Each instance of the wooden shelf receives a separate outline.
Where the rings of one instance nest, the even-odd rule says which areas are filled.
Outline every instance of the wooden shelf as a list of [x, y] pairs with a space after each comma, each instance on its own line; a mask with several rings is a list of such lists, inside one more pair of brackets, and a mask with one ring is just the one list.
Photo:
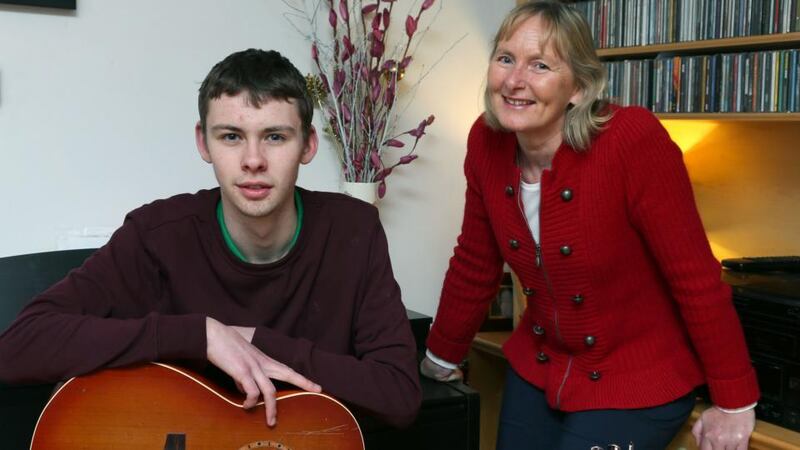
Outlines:
[[[800, 32], [786, 33], [686, 42], [644, 46], [601, 49], [597, 50], [599, 57], [604, 60], [622, 59], [626, 57], [651, 57], [662, 52], [677, 52], [681, 54], [717, 53], [744, 50], [800, 48]], [[774, 122], [787, 121], [791, 122], [800, 121], [800, 112], [732, 113], [655, 113], [661, 120], [701, 120], [724, 121], [765, 121]]]
[[769, 121], [773, 122], [780, 121], [788, 121], [786, 122], [800, 121], [800, 113], [796, 112], [778, 112], [774, 113], [655, 113], [658, 118], [664, 120], [702, 120], [725, 121]]
[[694, 41], [631, 47], [606, 48], [597, 50], [598, 56], [603, 59], [617, 59], [628, 56], [633, 57], [651, 56], [663, 52], [700, 53], [706, 52], [719, 54], [722, 50], [729, 51], [763, 49], [770, 49], [800, 47], [800, 32], [785, 33], [720, 39]]
[[482, 351], [501, 358], [505, 358], [502, 352], [502, 346], [511, 335], [511, 331], [497, 331], [493, 332], [479, 332], [473, 341], [472, 348], [476, 350]]

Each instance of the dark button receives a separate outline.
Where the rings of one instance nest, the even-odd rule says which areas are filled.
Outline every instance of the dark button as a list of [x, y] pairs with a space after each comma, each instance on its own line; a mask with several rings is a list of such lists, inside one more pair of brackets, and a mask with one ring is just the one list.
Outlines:
[[549, 359], [549, 357], [543, 352], [539, 352], [537, 356], [537, 361], [541, 363], [547, 362]]
[[523, 290], [524, 295], [529, 296], [531, 296], [535, 293], [534, 289], [527, 287], [526, 286]]
[[560, 250], [561, 254], [565, 256], [569, 256], [572, 252], [571, 246], [565, 245], [560, 248]]
[[514, 189], [511, 185], [507, 185], [505, 188], [505, 194], [508, 196], [513, 196], [514, 194]]
[[577, 294], [573, 296], [572, 300], [574, 303], [579, 305], [583, 303], [584, 299], [584, 298], [581, 294]]
[[589, 335], [584, 338], [584, 341], [586, 345], [591, 347], [592, 346], [595, 344], [596, 340], [597, 339], [593, 336]]
[[514, 239], [510, 239], [509, 242], [510, 249], [511, 248], [517, 250], [519, 247], [520, 246], [518, 241]]
[[543, 327], [539, 325], [535, 325], [533, 328], [533, 333], [540, 336], [545, 334], [545, 331]]
[[589, 379], [593, 381], [597, 381], [601, 378], [601, 374], [599, 371], [595, 370], [596, 371], [592, 371], [589, 375]]
[[569, 202], [573, 197], [573, 193], [571, 189], [567, 188], [563, 190], [562, 189], [561, 196], [562, 200], [566, 202]]

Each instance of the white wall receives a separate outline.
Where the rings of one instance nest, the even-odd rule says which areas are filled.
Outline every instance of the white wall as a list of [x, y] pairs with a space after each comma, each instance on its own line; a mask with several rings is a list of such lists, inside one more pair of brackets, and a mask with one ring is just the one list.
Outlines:
[[[54, 250], [67, 236], [88, 227], [117, 228], [126, 212], [154, 199], [216, 185], [210, 168], [198, 158], [193, 141], [197, 88], [212, 65], [231, 52], [250, 47], [273, 48], [290, 57], [304, 74], [310, 70], [309, 48], [281, 14], [288, 9], [280, 0], [238, 0], [230, 3], [213, 0], [79, 0], [76, 12], [1, 5], [0, 10], [0, 187], [0, 256]], [[513, 7], [514, 1], [442, 0], [442, 11], [418, 52], [407, 79], [413, 82], [421, 65], [431, 66], [456, 38], [468, 33], [425, 80], [401, 124], [409, 128], [431, 113], [438, 118], [419, 148], [420, 159], [389, 177], [389, 192], [379, 205], [390, 244], [396, 276], [403, 290], [405, 306], [427, 314], [434, 314], [442, 281], [460, 226], [464, 187], [462, 165], [468, 128], [479, 112], [489, 41], [504, 14]], [[315, 160], [301, 170], [299, 185], [316, 190], [338, 190], [339, 177], [335, 156], [326, 144]], [[401, 1], [395, 11], [405, 11], [413, 2]]]

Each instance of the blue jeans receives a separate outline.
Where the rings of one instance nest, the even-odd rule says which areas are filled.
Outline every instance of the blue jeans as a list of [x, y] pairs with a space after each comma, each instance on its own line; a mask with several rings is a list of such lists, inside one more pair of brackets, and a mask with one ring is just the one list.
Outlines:
[[569, 413], [551, 409], [548, 405], [543, 391], [524, 380], [509, 367], [506, 379], [497, 440], [496, 450], [589, 450], [595, 445], [605, 450], [609, 444], [617, 444], [622, 450], [627, 450], [632, 442], [634, 450], [663, 450], [671, 441], [689, 416], [696, 402], [692, 393], [666, 404], [650, 408], [619, 410], [593, 410]]

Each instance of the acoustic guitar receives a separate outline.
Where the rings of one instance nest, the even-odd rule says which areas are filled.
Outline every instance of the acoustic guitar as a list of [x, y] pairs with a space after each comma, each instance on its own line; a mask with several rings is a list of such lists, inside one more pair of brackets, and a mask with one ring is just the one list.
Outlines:
[[245, 396], [188, 370], [157, 363], [130, 368], [113, 369], [71, 379], [56, 391], [43, 411], [35, 428], [30, 450], [195, 450], [199, 449], [220, 450], [269, 449], [298, 450], [364, 450], [364, 443], [360, 428], [351, 412], [338, 401], [328, 395], [299, 391], [279, 391], [277, 395], [278, 421], [275, 427], [267, 427], [263, 402], [247, 411], [242, 407]]

